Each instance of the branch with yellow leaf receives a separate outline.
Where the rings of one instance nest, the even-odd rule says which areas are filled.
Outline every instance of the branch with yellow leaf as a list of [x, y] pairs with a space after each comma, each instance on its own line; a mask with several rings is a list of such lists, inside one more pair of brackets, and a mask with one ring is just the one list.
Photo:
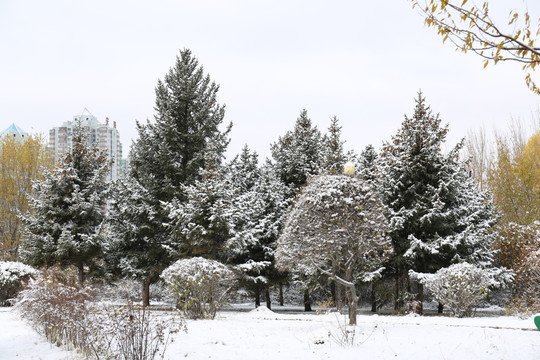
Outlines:
[[443, 38], [443, 42], [450, 41], [460, 50], [466, 53], [471, 51], [484, 58], [484, 68], [491, 62], [495, 64], [504, 61], [511, 61], [523, 64], [523, 69], [526, 73], [525, 80], [528, 87], [536, 94], [540, 94], [540, 89], [532, 79], [531, 74], [540, 62], [540, 48], [538, 44], [538, 37], [540, 33], [540, 24], [531, 22], [531, 17], [527, 10], [521, 13], [514, 10], [510, 11], [507, 25], [496, 25], [490, 16], [488, 2], [483, 2], [481, 7], [467, 0], [460, 0], [452, 2], [448, 0], [411, 0], [413, 8], [417, 8], [424, 17], [427, 26], [434, 27]]

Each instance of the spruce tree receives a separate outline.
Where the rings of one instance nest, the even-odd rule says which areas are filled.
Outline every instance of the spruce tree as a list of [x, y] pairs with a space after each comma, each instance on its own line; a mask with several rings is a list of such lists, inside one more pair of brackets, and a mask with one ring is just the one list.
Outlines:
[[215, 147], [210, 145], [204, 156], [206, 168], [200, 171], [201, 179], [196, 181], [192, 184], [182, 187], [183, 200], [174, 200], [168, 205], [169, 217], [173, 240], [171, 247], [176, 257], [194, 257], [199, 256], [218, 261], [225, 262], [224, 245], [230, 234], [230, 229], [228, 209], [228, 202], [231, 197], [231, 189], [227, 187], [224, 181], [224, 169], [221, 165], [221, 158], [220, 151]]
[[[130, 175], [144, 188], [148, 195], [148, 203], [156, 217], [147, 221], [144, 225], [149, 227], [153, 238], [152, 244], [163, 249], [171, 250], [171, 256], [178, 256], [177, 250], [181, 245], [174, 242], [179, 240], [171, 235], [171, 229], [168, 225], [171, 202], [181, 204], [187, 199], [186, 189], [202, 179], [202, 172], [208, 165], [204, 160], [210, 143], [221, 160], [228, 143], [228, 134], [232, 125], [230, 124], [223, 132], [220, 128], [225, 114], [224, 106], [217, 103], [217, 93], [219, 88], [204, 71], [189, 49], [181, 50], [174, 65], [156, 87], [155, 122], [137, 123], [139, 138], [133, 145], [130, 155]], [[169, 257], [164, 253], [155, 263], [155, 272], [159, 272], [169, 265]]]
[[79, 281], [84, 283], [86, 275], [86, 267], [91, 266], [102, 253], [103, 234], [102, 230], [107, 194], [106, 175], [109, 169], [106, 155], [98, 150], [96, 146], [90, 146], [87, 131], [79, 124], [73, 129], [72, 146], [61, 160], [59, 166], [52, 170], [45, 170], [44, 179], [35, 182], [30, 197], [31, 210], [25, 217], [26, 232], [23, 244], [22, 255], [26, 262], [34, 266], [73, 265], [78, 269]]
[[149, 285], [158, 278], [163, 263], [169, 263], [170, 255], [161, 237], [155, 235], [154, 231], [162, 226], [155, 204], [150, 193], [132, 176], [116, 182], [112, 197], [111, 205], [107, 219], [109, 233], [108, 239], [104, 245], [105, 258], [112, 271], [121, 275], [135, 278], [141, 281], [143, 285], [143, 304], [149, 305]]
[[[312, 125], [311, 119], [307, 116], [307, 112], [304, 108], [298, 117], [293, 130], [288, 132], [275, 143], [271, 145], [271, 151], [274, 162], [273, 168], [277, 175], [285, 185], [291, 189], [290, 194], [291, 199], [294, 198], [301, 188], [307, 181], [309, 177], [320, 173], [322, 169], [323, 157], [323, 139], [321, 134], [317, 127]], [[304, 303], [305, 311], [311, 311], [311, 302], [309, 294], [309, 290], [308, 279], [305, 278], [299, 281], [304, 283]]]
[[357, 161], [357, 165], [358, 169], [356, 172], [359, 177], [369, 182], [373, 185], [378, 189], [380, 188], [380, 184], [378, 180], [378, 173], [377, 169], [378, 155], [374, 147], [369, 143], [360, 154]]
[[[383, 200], [390, 210], [391, 236], [395, 252], [387, 267], [396, 280], [396, 308], [401, 307], [403, 281], [407, 279], [409, 270], [422, 273], [433, 273], [442, 268], [458, 262], [471, 262], [485, 267], [489, 265], [493, 254], [490, 250], [491, 242], [489, 231], [495, 220], [493, 209], [487, 195], [478, 192], [458, 158], [461, 143], [447, 154], [443, 154], [441, 149], [448, 131], [448, 126], [441, 127], [441, 120], [438, 115], [433, 114], [420, 93], [417, 98], [414, 113], [411, 118], [406, 117], [400, 129], [390, 142], [384, 145], [379, 165], [382, 176], [382, 188]], [[422, 286], [418, 287], [418, 298], [422, 300]]]
[[254, 295], [256, 306], [260, 305], [260, 292], [264, 290], [268, 309], [271, 307], [269, 292], [271, 286], [275, 284], [281, 284], [286, 274], [276, 270], [274, 264], [274, 254], [277, 239], [288, 203], [288, 196], [289, 190], [275, 175], [270, 163], [260, 169], [256, 152], [251, 153], [246, 146], [238, 156], [229, 164], [227, 179], [228, 185], [233, 191], [233, 197], [229, 203], [229, 209], [231, 228], [231, 238], [227, 241], [228, 261], [236, 265], [242, 275], [241, 285]]
[[317, 127], [312, 125], [311, 119], [307, 116], [307, 111], [303, 110], [297, 120], [293, 131], [289, 131], [275, 143], [271, 147], [271, 151], [275, 166], [275, 170], [282, 181], [296, 192], [300, 187], [306, 183], [308, 177], [319, 173], [322, 163], [323, 158], [322, 149], [322, 136]]
[[331, 123], [328, 129], [328, 133], [323, 138], [324, 148], [322, 162], [322, 167], [325, 172], [332, 174], [341, 174], [346, 161], [346, 157], [344, 153], [343, 144], [346, 142], [341, 139], [341, 130], [342, 128], [339, 124], [339, 119], [335, 116], [331, 119]]
[[189, 49], [180, 52], [175, 64], [156, 86], [155, 123], [137, 124], [139, 138], [131, 154], [130, 165], [133, 176], [161, 201], [168, 201], [182, 195], [182, 186], [190, 185], [200, 178], [200, 170], [205, 167], [204, 153], [211, 142], [221, 156], [224, 153], [228, 144], [228, 135], [231, 123], [224, 132], [220, 130], [226, 110], [223, 105], [218, 104], [216, 96], [219, 88], [204, 71]]

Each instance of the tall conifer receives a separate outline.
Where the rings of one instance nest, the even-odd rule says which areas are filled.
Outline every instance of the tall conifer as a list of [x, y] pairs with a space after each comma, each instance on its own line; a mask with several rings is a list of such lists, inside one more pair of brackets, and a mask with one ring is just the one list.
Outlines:
[[[448, 130], [447, 126], [442, 127], [439, 116], [433, 114], [421, 93], [416, 100], [416, 106], [412, 118], [406, 117], [400, 129], [390, 142], [385, 144], [381, 153], [380, 170], [382, 174], [382, 188], [383, 200], [390, 210], [391, 224], [391, 236], [395, 252], [387, 267], [396, 279], [396, 307], [400, 307], [401, 290], [410, 270], [423, 273], [433, 273], [452, 264], [465, 261], [485, 266], [489, 266], [493, 254], [490, 250], [491, 240], [489, 231], [495, 220], [493, 209], [487, 195], [478, 192], [468, 176], [463, 163], [458, 161], [459, 144], [447, 154], [442, 154], [442, 146], [445, 141]], [[422, 299], [422, 289], [419, 285], [419, 299]]]
[[104, 218], [107, 185], [106, 176], [110, 165], [107, 161], [106, 155], [99, 151], [97, 147], [89, 145], [87, 130], [79, 124], [73, 129], [72, 146], [62, 159], [58, 167], [51, 171], [45, 170], [44, 179], [35, 182], [30, 197], [30, 203], [33, 211], [25, 216], [26, 232], [22, 252], [24, 260], [33, 266], [72, 265], [78, 269], [80, 283], [84, 282], [86, 275], [86, 267], [93, 265], [97, 257], [101, 255], [103, 238], [102, 225]]

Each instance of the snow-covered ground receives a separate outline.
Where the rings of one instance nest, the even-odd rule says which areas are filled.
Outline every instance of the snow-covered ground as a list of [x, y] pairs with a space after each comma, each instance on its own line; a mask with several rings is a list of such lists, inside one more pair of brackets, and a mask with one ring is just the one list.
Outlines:
[[[512, 359], [540, 359], [540, 331], [536, 330], [532, 318], [524, 320], [512, 317], [497, 317], [461, 319], [433, 316], [393, 316], [359, 315], [353, 345], [341, 345], [343, 333], [339, 328], [347, 321], [343, 316], [333, 313], [324, 315], [308, 314], [279, 314], [262, 307], [248, 312], [226, 311], [219, 313], [215, 320], [187, 321], [188, 333], [180, 332], [169, 346], [165, 359], [277, 359], [281, 360], [296, 359]], [[77, 359], [76, 354], [64, 351], [47, 343], [30, 329], [11, 309], [3, 308], [0, 312], [0, 360], [21, 359]]]
[[49, 343], [42, 337], [33, 331], [31, 327], [21, 320], [17, 313], [6, 307], [0, 307], [0, 360], [10, 360], [14, 359], [21, 360], [72, 360], [79, 359], [75, 353], [60, 349], [56, 346]]

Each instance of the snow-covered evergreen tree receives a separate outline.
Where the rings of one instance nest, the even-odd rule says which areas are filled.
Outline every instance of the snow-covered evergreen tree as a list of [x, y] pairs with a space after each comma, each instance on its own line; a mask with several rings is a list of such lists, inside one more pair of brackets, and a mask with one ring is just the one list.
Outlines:
[[369, 183], [358, 178], [342, 175], [322, 175], [311, 178], [306, 184], [288, 215], [282, 234], [279, 238], [275, 257], [278, 268], [290, 270], [301, 274], [315, 276], [319, 271], [343, 285], [347, 290], [349, 305], [349, 324], [356, 324], [356, 313], [358, 298], [356, 291], [356, 285], [361, 282], [369, 282], [380, 275], [383, 269], [382, 264], [391, 250], [390, 239], [386, 236], [387, 220], [384, 215], [384, 208], [377, 193]]
[[[307, 112], [304, 108], [300, 114], [292, 131], [288, 131], [284, 136], [279, 138], [277, 142], [271, 145], [271, 151], [274, 162], [273, 166], [274, 170], [283, 183], [291, 189], [290, 196], [292, 200], [310, 176], [321, 173], [322, 168], [324, 144], [322, 136], [317, 127], [312, 125], [311, 119], [307, 116]], [[311, 311], [311, 304], [307, 279], [304, 280], [304, 303], [306, 311]]]
[[264, 289], [268, 308], [270, 306], [269, 289], [272, 284], [283, 279], [284, 274], [276, 270], [274, 266], [274, 253], [277, 239], [288, 203], [288, 195], [291, 191], [276, 176], [269, 162], [262, 169], [258, 169], [258, 161], [256, 153], [250, 153], [246, 146], [240, 154], [230, 164], [227, 178], [230, 188], [234, 189], [233, 196], [229, 204], [230, 208], [231, 236], [227, 243], [227, 247], [229, 259], [243, 275], [241, 285], [254, 294], [257, 307], [259, 303], [259, 293]]
[[221, 154], [219, 149], [210, 145], [206, 151], [204, 157], [206, 168], [200, 171], [201, 180], [196, 180], [193, 184], [182, 187], [183, 201], [173, 200], [167, 207], [173, 239], [171, 246], [172, 250], [176, 257], [186, 257], [201, 256], [209, 259], [221, 261], [225, 260], [224, 244], [230, 236], [230, 227], [228, 209], [228, 201], [232, 198], [231, 189], [226, 186], [224, 179], [224, 170], [221, 164]]
[[133, 176], [155, 196], [161, 201], [168, 201], [182, 194], [182, 187], [191, 184], [200, 179], [200, 170], [206, 167], [204, 156], [207, 147], [211, 142], [219, 154], [224, 154], [228, 141], [228, 134], [231, 123], [224, 132], [219, 129], [224, 119], [225, 110], [223, 105], [218, 104], [216, 97], [219, 88], [204, 71], [189, 49], [184, 49], [177, 58], [175, 65], [156, 86], [155, 123], [137, 124], [139, 139], [136, 143], [131, 154], [130, 165]]
[[129, 177], [123, 180], [117, 181], [112, 197], [108, 218], [108, 239], [104, 246], [106, 260], [112, 268], [114, 272], [118, 271], [121, 275], [136, 278], [143, 282], [143, 304], [149, 305], [149, 285], [157, 279], [161, 271], [169, 261], [169, 253], [164, 243], [164, 238], [156, 235], [153, 231], [161, 226], [160, 220], [156, 212], [156, 207], [151, 195], [136, 179]]
[[356, 164], [358, 169], [356, 172], [357, 176], [365, 180], [374, 184], [379, 189], [378, 172], [377, 167], [378, 155], [374, 147], [369, 143], [364, 149], [357, 158]]
[[[433, 114], [419, 93], [413, 116], [405, 118], [400, 129], [390, 142], [385, 144], [382, 151], [379, 168], [382, 174], [383, 192], [383, 200], [390, 210], [391, 235], [395, 252], [388, 266], [396, 281], [396, 307], [401, 307], [399, 301], [402, 284], [410, 269], [420, 273], [431, 273], [455, 263], [468, 262], [484, 267], [489, 265], [492, 259], [490, 229], [495, 221], [493, 209], [489, 198], [486, 194], [478, 192], [472, 181], [468, 176], [463, 163], [458, 161], [459, 144], [447, 154], [443, 154], [441, 149], [448, 131], [447, 126], [441, 128], [441, 119]], [[422, 299], [422, 287], [419, 285], [418, 294]]]
[[[190, 187], [213, 186], [201, 183], [204, 169], [208, 167], [205, 157], [211, 145], [221, 161], [228, 142], [228, 135], [231, 125], [223, 131], [219, 130], [225, 116], [224, 106], [219, 104], [216, 97], [219, 87], [206, 75], [191, 51], [186, 49], [180, 52], [174, 65], [156, 87], [155, 123], [137, 124], [139, 138], [133, 145], [130, 155], [130, 174], [147, 193], [147, 201], [156, 217], [148, 220], [141, 219], [141, 226], [148, 226], [153, 237], [152, 243], [161, 248], [167, 246], [173, 255], [179, 255], [177, 251], [186, 244], [174, 243], [180, 239], [171, 236], [171, 228], [167, 225], [170, 220], [168, 216], [173, 202], [180, 208], [188, 197], [194, 198], [195, 189]], [[159, 271], [170, 264], [167, 256], [161, 258]], [[176, 228], [176, 236], [180, 230]], [[162, 250], [156, 249], [156, 254]]]
[[102, 228], [107, 190], [106, 175], [110, 165], [105, 154], [99, 151], [96, 146], [90, 146], [86, 132], [79, 123], [73, 130], [72, 146], [61, 160], [59, 166], [51, 171], [45, 170], [44, 179], [35, 182], [30, 197], [30, 204], [33, 211], [25, 216], [26, 233], [21, 254], [26, 262], [34, 266], [51, 266], [57, 264], [63, 266], [72, 265], [78, 268], [80, 283], [84, 282], [86, 274], [86, 267], [93, 265], [97, 257], [101, 255], [103, 238]]
[[344, 152], [343, 145], [346, 142], [341, 139], [341, 130], [342, 128], [339, 124], [339, 119], [335, 116], [331, 119], [331, 123], [328, 129], [328, 133], [324, 135], [323, 140], [324, 147], [321, 166], [323, 171], [332, 174], [341, 174], [346, 161], [346, 156]]
[[306, 110], [303, 110], [297, 120], [293, 131], [289, 131], [275, 143], [271, 147], [271, 151], [275, 164], [275, 170], [282, 181], [296, 191], [304, 184], [309, 176], [319, 174], [323, 158], [322, 149], [322, 135], [316, 126], [312, 126], [311, 120], [308, 116]]

